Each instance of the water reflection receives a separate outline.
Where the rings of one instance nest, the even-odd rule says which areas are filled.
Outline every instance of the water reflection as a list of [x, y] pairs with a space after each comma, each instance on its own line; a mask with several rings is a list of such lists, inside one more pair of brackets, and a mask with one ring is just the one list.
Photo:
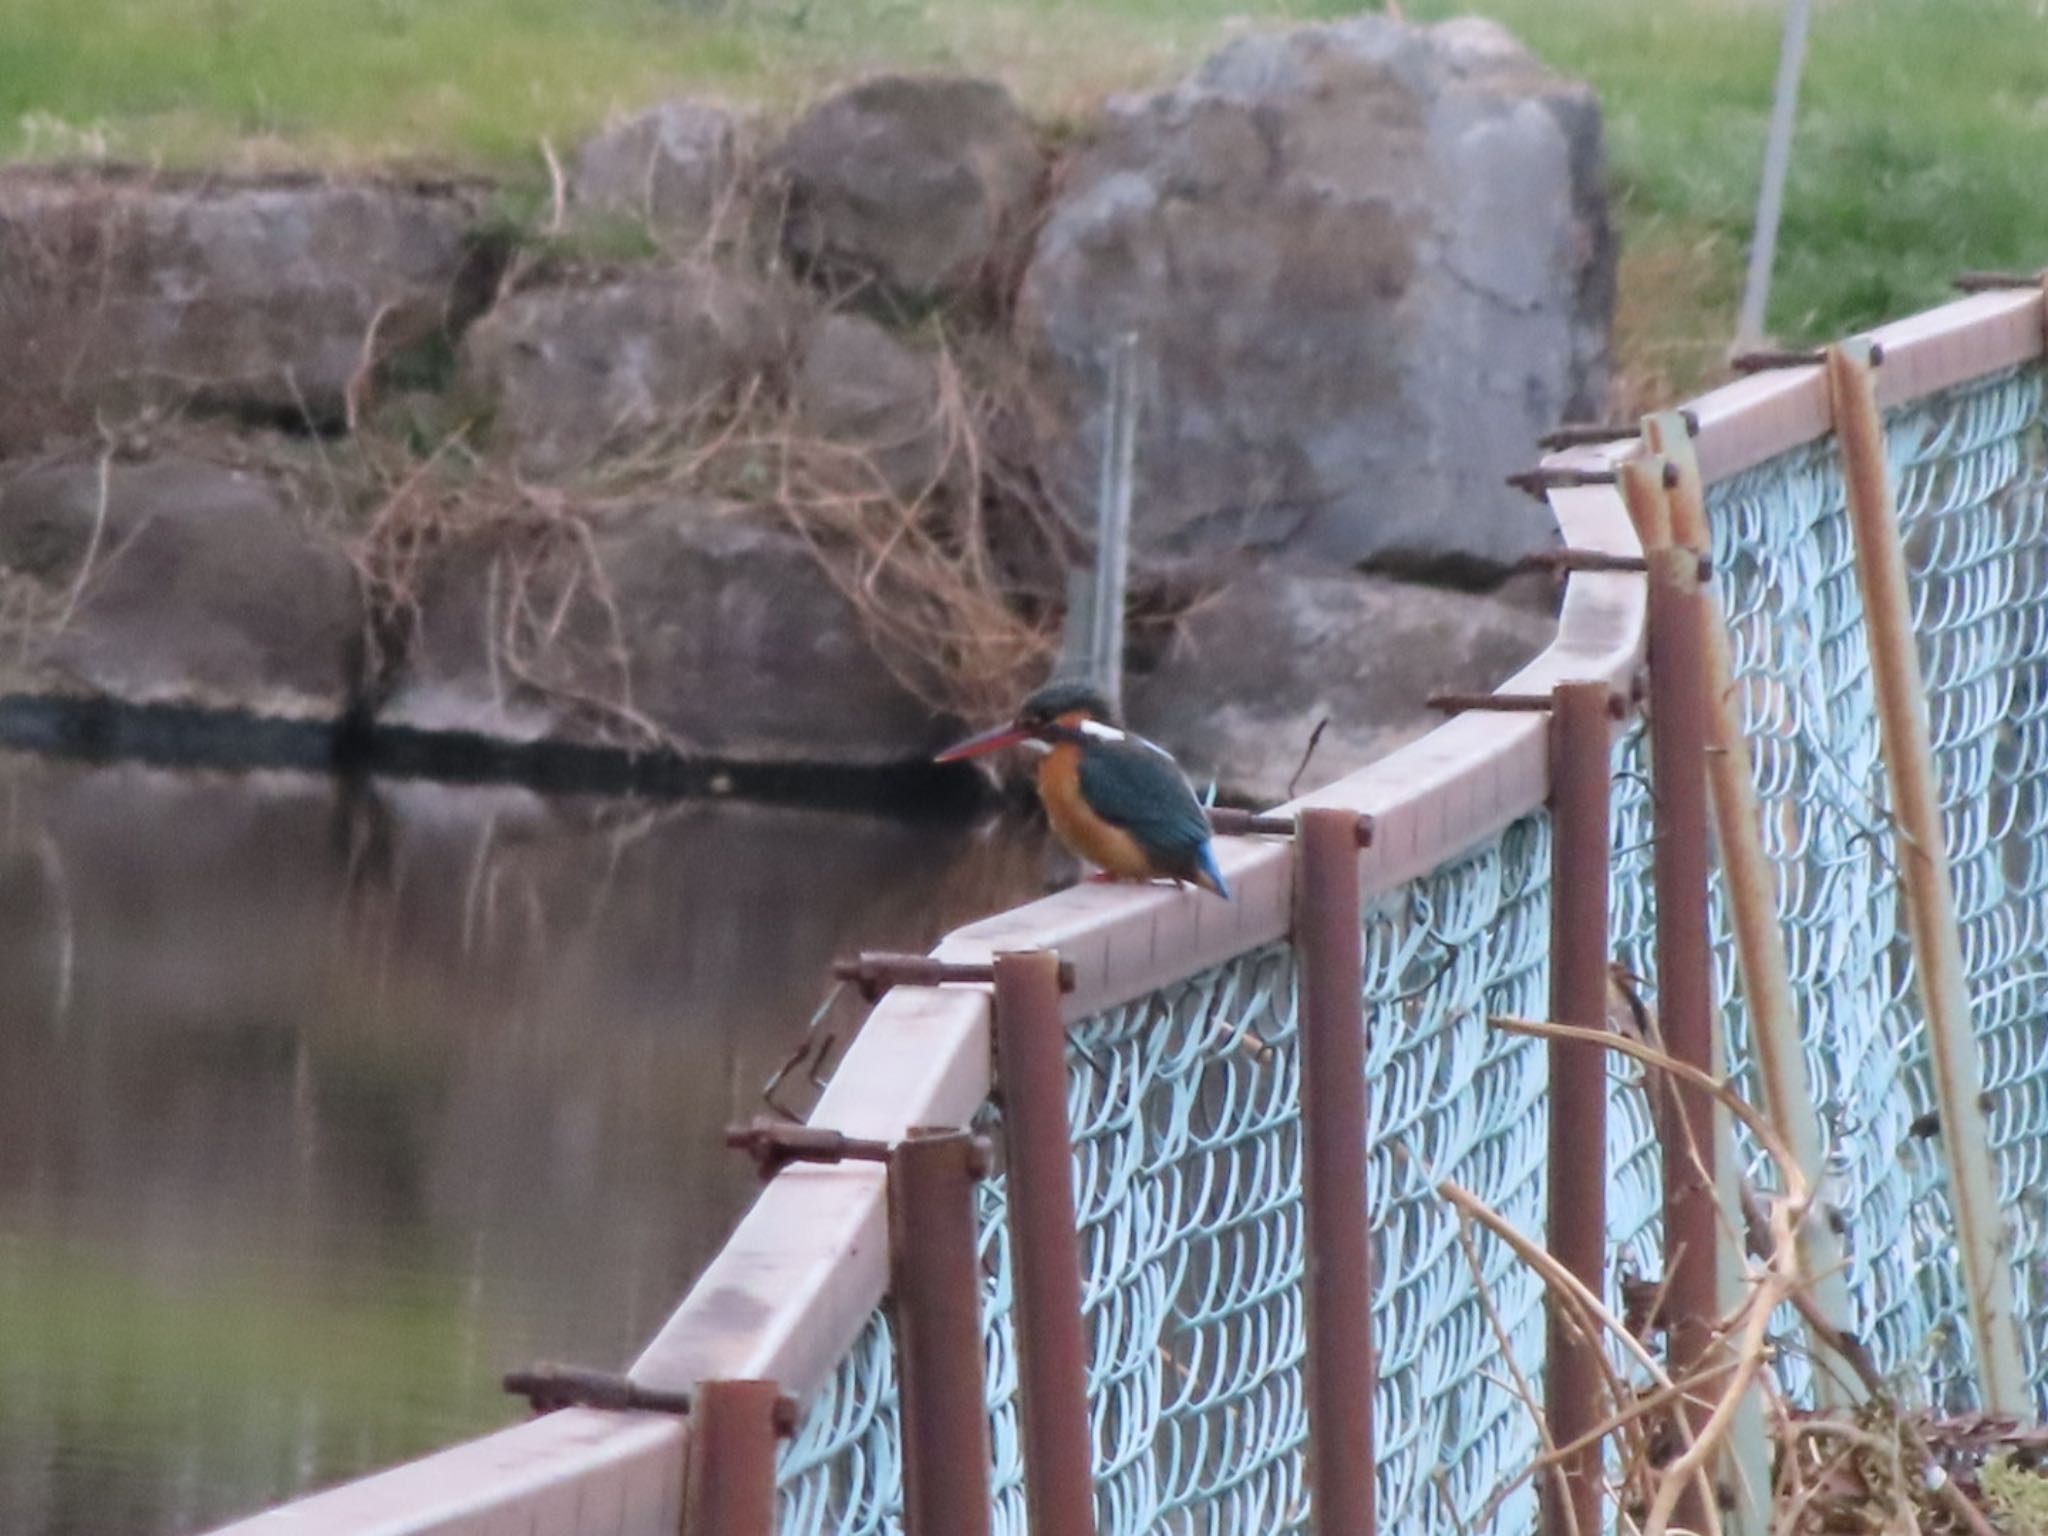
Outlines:
[[616, 1365], [650, 1334], [749, 1199], [753, 1179], [721, 1146], [722, 1127], [747, 1113], [819, 1002], [826, 960], [859, 947], [921, 947], [945, 927], [1043, 887], [1043, 845], [1022, 832], [730, 803], [549, 802], [521, 791], [400, 783], [350, 790], [311, 775], [198, 773], [0, 757], [0, 1530], [15, 1536], [184, 1532], [516, 1417], [496, 1388], [501, 1370], [540, 1357]]

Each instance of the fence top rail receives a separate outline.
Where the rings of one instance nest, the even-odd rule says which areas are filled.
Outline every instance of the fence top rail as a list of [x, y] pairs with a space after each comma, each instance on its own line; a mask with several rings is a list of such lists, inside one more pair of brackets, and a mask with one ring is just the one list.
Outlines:
[[[1981, 293], [1873, 330], [1868, 336], [1882, 348], [1876, 383], [1880, 405], [1889, 408], [2041, 356], [2044, 350], [2044, 292], [2038, 287]], [[1833, 425], [1825, 370], [1819, 363], [1756, 373], [1704, 395], [1690, 404], [1699, 426], [1694, 445], [1702, 477], [1707, 483], [1723, 480], [1790, 449], [1825, 436]]]
[[544, 1532], [558, 1536], [679, 1529], [681, 1507], [682, 1447], [688, 1423], [677, 1417], [571, 1407], [257, 1514], [218, 1529], [212, 1536], [484, 1536], [501, 1531]]
[[[828, 1379], [883, 1296], [887, 1265], [881, 1165], [792, 1165], [770, 1180], [732, 1236], [631, 1369], [642, 1385], [685, 1391], [704, 1379], [765, 1378], [806, 1399]], [[1077, 985], [1064, 1004], [1071, 1019], [1115, 1006], [1285, 936], [1292, 926], [1293, 850], [1289, 840], [1232, 837], [1218, 846], [1236, 901], [1162, 887], [1082, 885], [950, 933], [933, 952], [942, 959], [983, 963], [999, 951], [1051, 947], [1074, 964]], [[374, 1531], [393, 1536], [494, 1529], [490, 1517], [587, 1492], [605, 1479], [650, 1480], [655, 1462], [678, 1467], [679, 1422], [572, 1409], [282, 1507], [230, 1528], [234, 1533]], [[1377, 762], [1282, 807], [1333, 806], [1372, 816], [1375, 837], [1359, 858], [1364, 895], [1378, 895], [1464, 852], [1545, 801], [1548, 790], [1547, 720], [1537, 713], [1466, 713]], [[876, 1006], [809, 1119], [811, 1124], [871, 1139], [897, 1139], [913, 1126], [967, 1124], [990, 1091], [989, 992], [983, 985], [893, 988]], [[2042, 289], [1985, 292], [1870, 332], [1883, 349], [1879, 402], [1890, 407], [2043, 355]], [[1702, 477], [1719, 482], [1832, 429], [1824, 369], [1810, 364], [1754, 374], [1693, 401]], [[1626, 693], [1643, 659], [1646, 589], [1640, 572], [1575, 572], [1568, 577], [1555, 641], [1497, 691], [1542, 694], [1564, 681], [1595, 680]], [[1548, 504], [1568, 547], [1621, 557], [1642, 552], [1616, 487], [1597, 483], [1548, 491]], [[1638, 449], [1633, 440], [1561, 450], [1542, 460], [1547, 468], [1609, 472]]]

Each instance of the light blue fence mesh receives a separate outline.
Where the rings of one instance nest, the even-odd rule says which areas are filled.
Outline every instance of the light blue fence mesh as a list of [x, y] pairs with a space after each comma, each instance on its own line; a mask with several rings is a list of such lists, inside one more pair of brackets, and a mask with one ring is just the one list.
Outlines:
[[[1306, 1528], [1295, 968], [1289, 950], [1273, 946], [1078, 1025], [1068, 1073], [1090, 1336], [1102, 1530], [1240, 1536]], [[1840, 1216], [1859, 1331], [1908, 1397], [1950, 1410], [1971, 1407], [1969, 1342], [1896, 867], [1851, 537], [1832, 440], [1788, 452], [1710, 490], [1716, 583], [1726, 607], [1813, 1084], [1829, 1155], [1826, 1197]], [[1476, 1278], [1432, 1180], [1457, 1179], [1525, 1231], [1540, 1234], [1545, 1186], [1542, 1047], [1488, 1030], [1487, 1013], [1542, 1014], [1547, 1002], [1549, 825], [1539, 813], [1374, 904], [1365, 931], [1380, 1391], [1376, 1412], [1383, 1530], [1521, 1532], [1534, 1524], [1534, 1488], [1497, 1492], [1536, 1455], [1538, 1435], [1507, 1361], [1540, 1380], [1543, 1299], [1536, 1280], [1483, 1235]], [[1981, 379], [1888, 417], [2002, 1201], [2015, 1226], [2015, 1278], [2037, 1385], [2048, 1371], [2048, 546], [2040, 370]], [[784, 1530], [802, 1534], [900, 1531], [900, 1456], [887, 1316], [879, 1313], [810, 1412], [783, 1462]], [[1612, 1070], [1608, 1194], [1615, 1277], [1658, 1275], [1660, 1184], [1650, 1110], [1633, 1069]], [[1613, 947], [1624, 968], [1652, 975], [1651, 797], [1641, 730], [1617, 750]], [[987, 1346], [1000, 1532], [1024, 1531], [1001, 1181], [984, 1196]], [[1751, 1090], [1747, 1021], [1719, 890], [1714, 912], [1731, 1073]], [[1789, 1350], [1779, 1378], [1796, 1395], [1805, 1369]]]
[[[1291, 950], [1276, 945], [1076, 1026], [1069, 1073], [1102, 1530], [1107, 1533], [1278, 1533], [1307, 1529], [1296, 968]], [[1382, 1363], [1378, 1407], [1383, 1511], [1402, 1528], [1450, 1529], [1480, 1522], [1500, 1481], [1534, 1456], [1538, 1441], [1448, 1210], [1430, 1190], [1435, 1177], [1455, 1178], [1526, 1229], [1541, 1224], [1544, 1141], [1542, 1049], [1487, 1028], [1488, 1013], [1541, 1014], [1547, 995], [1549, 829], [1539, 815], [1372, 906], [1363, 935], [1374, 1136], [1370, 1172]], [[899, 1454], [887, 1321], [879, 1314], [808, 1417], [784, 1461], [784, 1529], [795, 1532], [900, 1530]], [[1001, 1183], [992, 1180], [984, 1205], [988, 1360], [997, 1451], [998, 1531], [1024, 1530]], [[1498, 1243], [1475, 1233], [1486, 1285], [1517, 1358], [1540, 1357], [1541, 1287]], [[1528, 1526], [1534, 1493], [1523, 1489], [1497, 1512], [1510, 1525]]]
[[[1899, 872], [1845, 492], [1832, 439], [1784, 455], [1714, 488], [1709, 497], [1717, 581], [1727, 612], [1796, 996], [1804, 1011], [1807, 1064], [1830, 1156], [1826, 1197], [1840, 1214], [1859, 1329], [1907, 1399], [1959, 1411], [1974, 1406], [1968, 1329], [1912, 957], [1899, 906]], [[2016, 1221], [2020, 1315], [2043, 1328], [2042, 1158], [2048, 1155], [2044, 942], [2047, 938], [2048, 706], [2042, 682], [2048, 659], [2041, 370], [1996, 374], [1888, 414], [1887, 444], [1898, 500], [1975, 1024], [1982, 1051], [2001, 1201]], [[1718, 957], [1738, 1078], [1747, 1023], [1729, 943]]]

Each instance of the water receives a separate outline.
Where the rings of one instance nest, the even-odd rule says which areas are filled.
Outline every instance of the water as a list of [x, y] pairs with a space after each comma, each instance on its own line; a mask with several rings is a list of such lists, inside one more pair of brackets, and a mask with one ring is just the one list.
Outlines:
[[9, 1536], [144, 1536], [188, 1532], [520, 1417], [497, 1378], [539, 1357], [616, 1368], [650, 1336], [746, 1205], [754, 1177], [721, 1143], [724, 1125], [759, 1111], [758, 1087], [787, 1056], [824, 994], [828, 959], [864, 947], [922, 948], [944, 928], [1042, 889], [1043, 845], [1016, 830], [725, 802], [547, 801], [520, 790], [390, 782], [351, 790], [314, 775], [201, 773], [0, 756], [0, 1531]]

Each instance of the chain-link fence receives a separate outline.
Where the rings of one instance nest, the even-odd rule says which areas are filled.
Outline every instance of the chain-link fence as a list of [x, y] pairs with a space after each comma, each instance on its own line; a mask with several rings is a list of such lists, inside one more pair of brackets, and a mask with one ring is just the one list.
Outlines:
[[[1303, 1235], [1296, 963], [1291, 949], [1274, 945], [1077, 1025], [1071, 1036], [1069, 1089], [1090, 1340], [1098, 1505], [1104, 1533], [1305, 1531]], [[1475, 1276], [1453, 1212], [1432, 1192], [1436, 1178], [1454, 1178], [1525, 1229], [1541, 1224], [1545, 1135], [1542, 1048], [1489, 1029], [1489, 1013], [1541, 1014], [1547, 985], [1548, 820], [1540, 813], [1373, 904], [1365, 922], [1365, 978], [1373, 1134], [1369, 1193], [1381, 1314], [1378, 1455], [1388, 1529], [1458, 1529], [1488, 1515], [1494, 1490], [1538, 1449], [1534, 1425], [1513, 1381], [1513, 1359], [1540, 1358], [1541, 1283], [1483, 1231], [1467, 1233], [1482, 1270]], [[784, 1458], [786, 1531], [861, 1533], [900, 1529], [899, 1455], [887, 1321], [878, 1314]], [[985, 1202], [987, 1357], [997, 1456], [998, 1531], [1023, 1531], [1001, 1183]], [[1524, 1487], [1499, 1508], [1499, 1518], [1527, 1527], [1535, 1493]]]
[[[1083, 1023], [1073, 1032], [1069, 1087], [1087, 1278], [1099, 1516], [1104, 1533], [1265, 1533], [1307, 1529], [1295, 969], [1289, 950], [1272, 946]], [[1825, 1191], [1847, 1249], [1855, 1326], [1906, 1400], [1957, 1411], [1975, 1403], [1957, 1241], [1944, 1198], [1942, 1145], [1908, 940], [1843, 478], [1832, 437], [1782, 453], [1709, 489], [1714, 569], [1726, 616], [1828, 1163]], [[1444, 1532], [1530, 1529], [1543, 1339], [1541, 1284], [1484, 1233], [1464, 1233], [1431, 1186], [1453, 1178], [1526, 1232], [1542, 1232], [1546, 1073], [1541, 1048], [1488, 1029], [1488, 1013], [1542, 1015], [1548, 998], [1549, 826], [1540, 811], [1370, 906], [1366, 934], [1378, 1390], [1376, 1428], [1382, 1529]], [[2014, 1273], [2041, 1393], [2048, 1260], [2048, 479], [2040, 367], [2003, 371], [1895, 410], [1886, 417], [2002, 1201], [2015, 1227]], [[887, 1325], [878, 1316], [784, 1458], [787, 1532], [882, 1532], [901, 1528]], [[1660, 1273], [1660, 1154], [1639, 1073], [1619, 1064], [1611, 1075], [1608, 1211], [1615, 1280]], [[1651, 783], [1640, 725], [1616, 748], [1613, 951], [1654, 1011]], [[1024, 1530], [1000, 1185], [984, 1205], [990, 1409], [997, 1429], [998, 1531]], [[1731, 1077], [1755, 1101], [1749, 1030], [1723, 891], [1714, 892], [1717, 973]], [[1797, 1337], [1785, 1338], [1780, 1383], [1796, 1396], [1810, 1382]]]

